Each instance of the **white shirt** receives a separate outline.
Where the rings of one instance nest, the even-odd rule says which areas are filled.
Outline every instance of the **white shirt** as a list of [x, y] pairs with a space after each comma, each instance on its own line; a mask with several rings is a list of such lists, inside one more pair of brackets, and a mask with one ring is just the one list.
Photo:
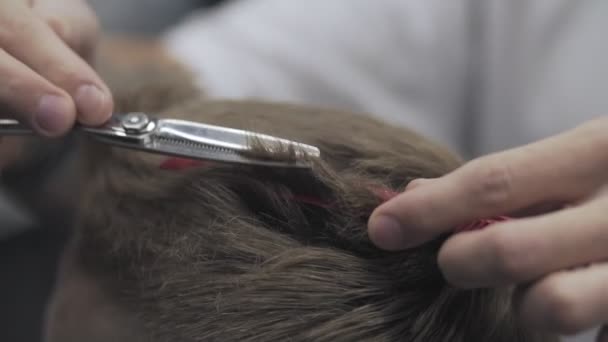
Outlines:
[[323, 105], [367, 112], [395, 124], [407, 125], [453, 148], [468, 157], [528, 143], [570, 128], [591, 118], [608, 113], [608, 88], [604, 83], [608, 78], [608, 1], [597, 0], [297, 0], [238, 0], [214, 12], [195, 13], [164, 36], [166, 45], [173, 55], [197, 72], [201, 86], [212, 96], [236, 98], [255, 98]]

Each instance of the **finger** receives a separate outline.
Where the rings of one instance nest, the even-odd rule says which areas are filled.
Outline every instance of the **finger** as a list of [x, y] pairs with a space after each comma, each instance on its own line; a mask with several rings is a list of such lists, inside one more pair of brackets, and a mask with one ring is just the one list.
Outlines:
[[552, 202], [547, 202], [527, 208], [510, 213], [508, 216], [513, 217], [524, 217], [535, 216], [563, 209], [569, 206], [565, 204], [557, 202], [551, 203]]
[[504, 214], [523, 209], [545, 202], [557, 202], [562, 203], [577, 200], [589, 194], [605, 181], [608, 176], [604, 171], [608, 168], [608, 154], [597, 153], [608, 148], [608, 136], [604, 133], [608, 128], [608, 119], [599, 119], [559, 135], [522, 147], [477, 159], [447, 175], [407, 191], [378, 207], [371, 216], [369, 223], [370, 238], [380, 247], [391, 250], [413, 247], [451, 229], [457, 225], [480, 218]]
[[571, 271], [566, 271], [552, 274], [525, 289], [521, 295], [516, 297], [516, 308], [522, 320], [534, 328], [570, 335], [589, 329], [608, 321], [608, 294], [606, 290], [608, 282], [608, 264], [602, 263]]
[[88, 5], [86, 1], [76, 0], [63, 1], [49, 0], [38, 0], [33, 5], [32, 11], [50, 27], [60, 39], [64, 41], [67, 45], [78, 53], [81, 57], [90, 62], [92, 59], [95, 48], [98, 42], [100, 28], [98, 20], [94, 13]]
[[44, 23], [27, 10], [20, 13], [0, 13], [0, 24], [4, 30], [0, 30], [0, 44], [7, 52], [55, 85], [69, 93], [74, 100], [78, 113], [77, 117], [80, 122], [93, 125], [100, 124], [109, 118], [113, 106], [109, 91], [90, 66], [79, 57]]
[[604, 214], [608, 206], [608, 196], [592, 201], [578, 207], [574, 207], [541, 216], [502, 222], [481, 231], [453, 235], [445, 242], [439, 253], [439, 265], [447, 280], [454, 285], [465, 287], [480, 287], [516, 284], [537, 279], [552, 272], [589, 263], [608, 258], [608, 217]]
[[46, 136], [60, 136], [70, 129], [75, 120], [76, 114], [75, 106], [69, 96], [62, 90], [54, 86], [27, 67], [0, 49], [0, 79], [3, 80], [0, 89], [0, 101], [6, 109], [2, 116], [11, 115], [12, 118], [28, 123], [39, 133]]

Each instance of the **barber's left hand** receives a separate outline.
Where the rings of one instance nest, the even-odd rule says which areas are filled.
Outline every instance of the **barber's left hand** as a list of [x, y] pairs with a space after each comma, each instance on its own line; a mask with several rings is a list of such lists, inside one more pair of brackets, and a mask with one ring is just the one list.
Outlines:
[[[439, 254], [439, 265], [447, 280], [454, 285], [467, 288], [517, 285], [516, 307], [523, 319], [531, 325], [558, 333], [571, 334], [608, 322], [608, 193], [605, 189], [608, 182], [608, 118], [600, 118], [559, 135], [525, 146], [479, 158], [438, 179], [413, 181], [404, 192], [377, 208], [369, 221], [369, 236], [381, 249], [396, 250], [414, 247], [470, 221], [500, 215], [526, 212], [536, 214], [494, 224], [483, 230], [453, 234], [443, 245]], [[554, 207], [559, 210], [538, 210]]]

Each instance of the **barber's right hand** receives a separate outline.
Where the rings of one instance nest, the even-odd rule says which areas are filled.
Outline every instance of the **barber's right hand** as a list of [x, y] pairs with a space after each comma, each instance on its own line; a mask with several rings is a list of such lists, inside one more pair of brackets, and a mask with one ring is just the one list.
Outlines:
[[0, 0], [0, 104], [1, 110], [0, 117], [14, 119], [30, 124], [35, 131], [44, 136], [60, 136], [66, 133], [76, 121], [86, 125], [100, 125], [110, 117], [113, 107], [112, 96], [108, 88], [90, 65], [97, 42], [99, 27], [96, 16], [84, 0]]

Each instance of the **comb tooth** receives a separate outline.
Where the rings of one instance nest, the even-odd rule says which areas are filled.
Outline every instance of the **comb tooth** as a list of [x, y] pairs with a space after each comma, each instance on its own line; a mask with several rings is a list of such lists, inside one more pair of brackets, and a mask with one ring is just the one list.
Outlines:
[[172, 145], [183, 146], [190, 148], [202, 149], [215, 152], [222, 153], [226, 153], [235, 154], [235, 151], [230, 149], [221, 147], [215, 146], [189, 141], [164, 137], [158, 137], [157, 139], [163, 143], [167, 143]]

